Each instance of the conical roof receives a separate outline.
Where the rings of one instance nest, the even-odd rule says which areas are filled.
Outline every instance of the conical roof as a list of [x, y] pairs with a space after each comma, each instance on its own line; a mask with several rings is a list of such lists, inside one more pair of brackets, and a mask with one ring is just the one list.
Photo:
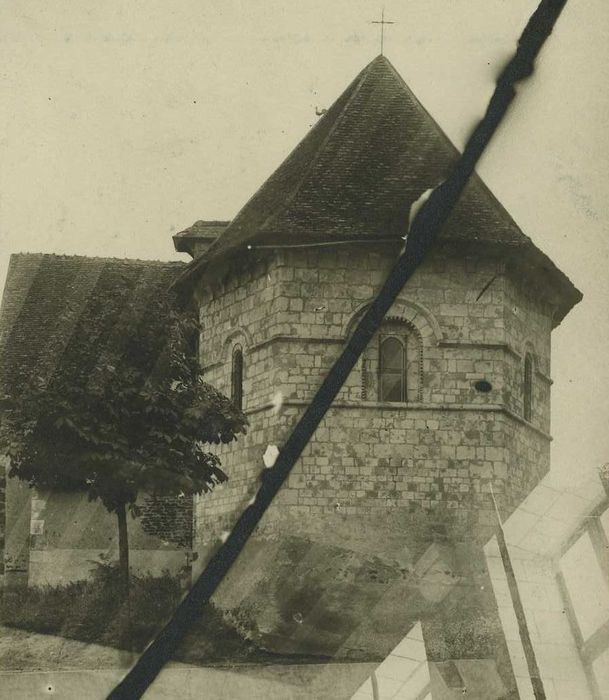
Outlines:
[[[287, 158], [246, 204], [214, 243], [185, 273], [184, 279], [191, 278], [211, 260], [258, 245], [293, 245], [349, 241], [398, 239], [406, 233], [410, 207], [425, 191], [438, 185], [460, 155], [438, 125], [422, 106], [386, 57], [378, 55], [355, 79]], [[473, 174], [441, 234], [441, 238], [496, 243], [518, 247], [535, 248], [478, 176]], [[567, 280], [542, 253], [547, 266]]]

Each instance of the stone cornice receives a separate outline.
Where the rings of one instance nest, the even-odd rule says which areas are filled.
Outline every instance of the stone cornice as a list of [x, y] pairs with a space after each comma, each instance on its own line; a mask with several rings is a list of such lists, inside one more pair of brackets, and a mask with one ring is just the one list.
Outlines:
[[[548, 441], [553, 440], [552, 436], [529, 422], [502, 404], [466, 404], [410, 402], [406, 403], [382, 402], [361, 400], [363, 401], [337, 401], [331, 404], [331, 409], [388, 410], [401, 412], [416, 411], [451, 411], [497, 413], [501, 413], [530, 429]], [[245, 414], [250, 415], [268, 410], [276, 410], [276, 405], [272, 402], [267, 402], [244, 410]], [[282, 407], [307, 407], [311, 402], [301, 399], [287, 399], [282, 402]]]
[[304, 342], [328, 344], [345, 344], [345, 337], [315, 336], [296, 336], [284, 334], [277, 334], [265, 340], [253, 345], [249, 348], [248, 352], [252, 352], [279, 341], [290, 342]]
[[509, 343], [481, 343], [457, 340], [455, 341], [443, 339], [438, 343], [440, 347], [455, 348], [462, 348], [466, 349], [473, 348], [489, 349], [494, 350], [500, 350], [506, 352], [521, 361], [522, 357]]

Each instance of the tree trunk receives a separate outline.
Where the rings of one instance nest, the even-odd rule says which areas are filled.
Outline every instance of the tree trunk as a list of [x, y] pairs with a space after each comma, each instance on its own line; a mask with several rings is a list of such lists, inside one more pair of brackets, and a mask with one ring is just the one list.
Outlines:
[[119, 566], [120, 574], [120, 578], [125, 596], [129, 591], [129, 549], [128, 540], [127, 519], [125, 505], [121, 504], [116, 510], [118, 522]]
[[120, 583], [121, 592], [123, 596], [123, 604], [126, 605], [126, 620], [121, 635], [121, 641], [124, 649], [131, 650], [132, 645], [131, 622], [131, 610], [129, 585], [130, 581], [129, 568], [129, 550], [128, 537], [127, 518], [125, 504], [121, 504], [116, 510], [118, 521], [119, 547], [119, 561]]

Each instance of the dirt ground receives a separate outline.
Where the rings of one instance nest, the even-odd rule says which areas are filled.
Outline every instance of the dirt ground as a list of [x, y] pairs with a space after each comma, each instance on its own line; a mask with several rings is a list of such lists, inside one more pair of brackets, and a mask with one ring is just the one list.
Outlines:
[[[0, 626], [0, 699], [5, 700], [26, 700], [54, 697], [70, 700], [102, 700], [123, 676], [135, 659], [133, 655], [110, 648], [47, 635], [35, 634]], [[159, 675], [145, 696], [146, 700], [178, 698], [182, 700], [199, 700], [203, 697], [224, 700], [239, 698], [274, 700], [338, 700], [349, 697], [375, 667], [376, 663], [332, 664], [237, 664], [200, 668], [172, 662]]]

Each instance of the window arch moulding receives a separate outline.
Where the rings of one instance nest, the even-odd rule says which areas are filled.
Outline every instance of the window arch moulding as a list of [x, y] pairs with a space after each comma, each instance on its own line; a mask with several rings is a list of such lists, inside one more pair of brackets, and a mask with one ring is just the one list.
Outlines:
[[249, 349], [253, 344], [252, 338], [249, 332], [244, 328], [239, 327], [232, 330], [228, 333], [224, 339], [222, 346], [221, 357], [217, 360], [223, 363], [227, 361], [231, 356], [235, 345], [240, 343], [244, 356], [248, 353]]
[[[386, 390], [389, 379], [381, 380], [381, 342], [389, 337], [395, 337], [403, 343], [404, 353], [404, 371], [402, 400], [392, 402], [418, 402], [422, 401], [424, 348], [438, 345], [443, 337], [439, 324], [431, 312], [422, 305], [400, 296], [392, 306], [381, 327], [369, 344], [359, 361], [361, 391], [360, 395], [363, 400], [384, 401], [385, 390], [380, 386], [384, 380]], [[370, 305], [371, 300], [357, 307], [347, 326], [345, 335], [346, 339], [352, 334], [357, 323]]]
[[[396, 319], [411, 323], [418, 331], [426, 345], [436, 345], [444, 339], [439, 323], [431, 312], [421, 304], [402, 297], [398, 297], [389, 311], [385, 320]], [[373, 301], [373, 298], [358, 306], [353, 313], [345, 329], [345, 339], [349, 338], [353, 332], [358, 322]]]

